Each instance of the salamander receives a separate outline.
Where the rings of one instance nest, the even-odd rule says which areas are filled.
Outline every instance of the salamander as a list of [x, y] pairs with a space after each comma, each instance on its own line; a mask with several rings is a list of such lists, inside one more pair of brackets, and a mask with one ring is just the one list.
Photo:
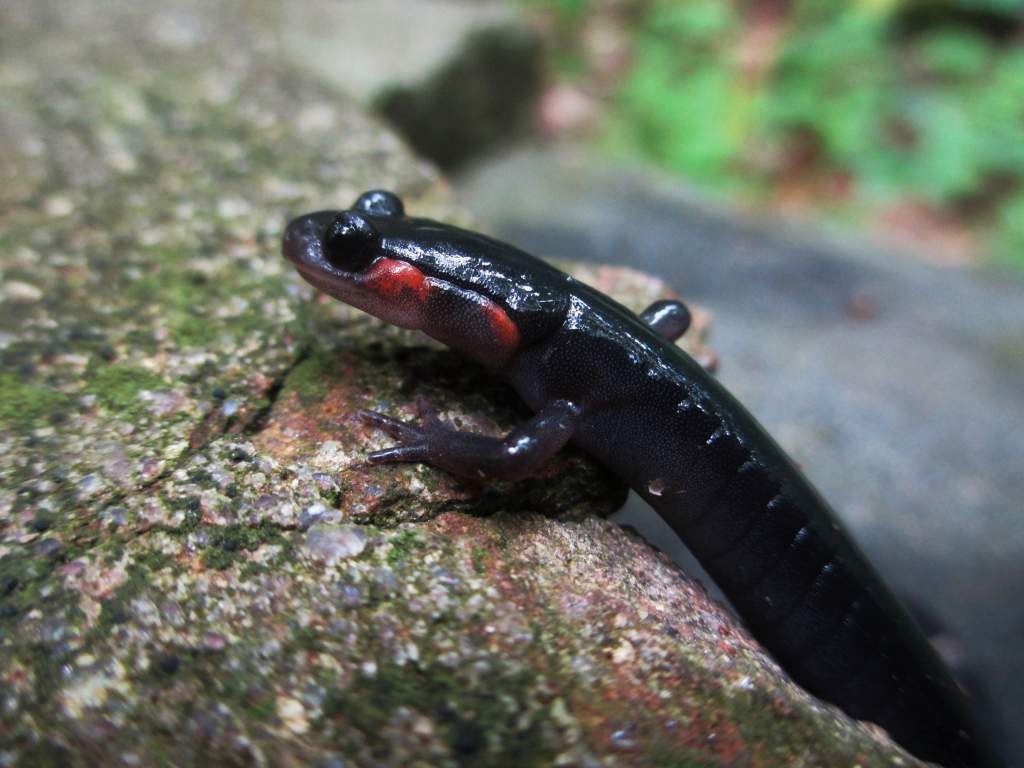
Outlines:
[[680, 301], [659, 301], [637, 316], [607, 296], [511, 245], [450, 225], [406, 215], [401, 199], [378, 189], [361, 195], [349, 210], [309, 212], [287, 224], [282, 250], [304, 279], [323, 292], [392, 324], [422, 331], [504, 377], [535, 415], [503, 438], [459, 431], [425, 408], [418, 423], [400, 421], [381, 413], [363, 410], [358, 417], [395, 438], [394, 446], [368, 454], [370, 463], [421, 462], [478, 482], [516, 479], [529, 475], [569, 442], [581, 447], [637, 491], [682, 539], [734, 605], [752, 633], [799, 685], [858, 719], [876, 722], [914, 755], [952, 767], [993, 765], [960, 689], [920, 631], [813, 486], [765, 430], [720, 383], [674, 343], [689, 327], [690, 313]]

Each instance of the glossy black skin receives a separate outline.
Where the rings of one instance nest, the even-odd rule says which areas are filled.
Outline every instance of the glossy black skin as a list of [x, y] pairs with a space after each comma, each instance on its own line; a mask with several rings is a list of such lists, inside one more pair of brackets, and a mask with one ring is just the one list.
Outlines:
[[[412, 263], [424, 273], [488, 297], [503, 306], [523, 332], [523, 342], [509, 355], [501, 355], [500, 370], [537, 417], [503, 440], [456, 432], [428, 412], [421, 426], [401, 423], [380, 414], [364, 413], [362, 418], [398, 438], [398, 446], [370, 455], [373, 461], [424, 461], [465, 477], [517, 477], [528, 473], [569, 440], [586, 450], [636, 490], [673, 528], [736, 607], [752, 632], [801, 686], [859, 719], [875, 721], [916, 756], [949, 766], [994, 765], [979, 741], [960, 691], [926, 640], [817, 492], [763, 428], [730, 393], [672, 341], [685, 329], [690, 317], [678, 303], [658, 303], [644, 313], [647, 323], [608, 297], [512, 246], [443, 224], [405, 217], [397, 198], [378, 192], [364, 194], [346, 215], [376, 231], [371, 253]], [[318, 220], [297, 218], [286, 235], [285, 253], [308, 276], [324, 256], [323, 213]], [[329, 267], [315, 284], [330, 292], [348, 276]], [[328, 247], [344, 265], [348, 248], [343, 236]]]

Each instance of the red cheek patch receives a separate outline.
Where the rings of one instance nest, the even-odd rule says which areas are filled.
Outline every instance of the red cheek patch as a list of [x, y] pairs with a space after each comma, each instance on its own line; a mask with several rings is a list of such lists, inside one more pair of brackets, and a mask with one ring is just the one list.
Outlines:
[[365, 275], [364, 285], [379, 297], [389, 300], [404, 298], [410, 298], [419, 303], [425, 302], [429, 291], [425, 275], [417, 268], [403, 261], [388, 259], [379, 259]]
[[520, 339], [518, 329], [514, 322], [503, 308], [495, 303], [488, 301], [482, 306], [489, 324], [497, 342], [501, 348], [509, 352], [513, 351], [518, 347]]

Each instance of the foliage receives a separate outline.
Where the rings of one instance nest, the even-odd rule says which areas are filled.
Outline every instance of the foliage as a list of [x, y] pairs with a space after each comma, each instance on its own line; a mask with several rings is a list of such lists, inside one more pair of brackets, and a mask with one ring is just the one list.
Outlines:
[[709, 2], [656, 3], [637, 34], [632, 72], [621, 91], [617, 111], [613, 118], [616, 137], [666, 166], [714, 187], [730, 187], [738, 181], [734, 161], [748, 136], [749, 97], [740, 84], [734, 61], [728, 54], [728, 46], [737, 26], [737, 15], [729, 3]]
[[[612, 99], [609, 134], [614, 145], [634, 151], [715, 190], [760, 197], [794, 174], [828, 174], [846, 181], [843, 194], [825, 202], [845, 212], [862, 213], [909, 201], [964, 220], [992, 234], [991, 243], [1024, 265], [1024, 48], [1021, 44], [1024, 0], [948, 0], [928, 3], [911, 0], [793, 0], [789, 3], [733, 0], [647, 0], [632, 35], [633, 64]], [[766, 20], [779, 34], [774, 46], [751, 33]], [[557, 2], [563, 19], [569, 6], [578, 17], [586, 3]]]
[[910, 196], [939, 206], [982, 194], [995, 176], [1009, 172], [1018, 177], [1024, 173], [1024, 49], [1000, 55], [995, 46], [975, 31], [942, 26], [894, 43], [890, 37], [896, 5], [886, 10], [862, 2], [847, 6], [819, 22], [799, 4], [794, 20], [800, 31], [789, 37], [765, 99], [761, 125], [776, 134], [796, 126], [807, 126], [820, 138], [828, 158], [854, 175], [861, 193], [875, 200]]

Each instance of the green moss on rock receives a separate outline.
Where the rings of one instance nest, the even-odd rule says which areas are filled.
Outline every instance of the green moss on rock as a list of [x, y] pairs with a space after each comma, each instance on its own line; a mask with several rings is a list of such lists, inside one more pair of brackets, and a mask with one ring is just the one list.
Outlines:
[[57, 562], [56, 558], [41, 556], [37, 547], [23, 546], [0, 558], [0, 621], [13, 620], [22, 616], [28, 611], [43, 604], [45, 600], [41, 592], [46, 587]]
[[389, 540], [391, 547], [387, 555], [387, 562], [393, 566], [399, 565], [407, 561], [412, 556], [415, 551], [424, 547], [424, 544], [417, 534], [415, 530], [407, 528], [401, 531]]
[[255, 526], [233, 525], [225, 527], [210, 527], [207, 547], [203, 550], [202, 563], [208, 567], [220, 570], [228, 568], [247, 552], [253, 551], [266, 544], [284, 544], [286, 540], [280, 528], [270, 523], [263, 522]]
[[38, 423], [53, 419], [56, 415], [68, 413], [73, 403], [71, 396], [39, 383], [30, 383], [11, 373], [0, 373], [0, 391], [3, 395], [0, 399], [0, 424], [9, 428], [22, 430], [30, 428]]
[[145, 391], [154, 391], [165, 389], [167, 385], [161, 376], [149, 370], [133, 366], [113, 364], [115, 365], [95, 366], [92, 370], [86, 386], [87, 392], [95, 395], [106, 408], [130, 418], [140, 406], [139, 395]]
[[289, 374], [284, 383], [284, 390], [296, 393], [304, 402], [313, 402], [321, 400], [329, 390], [331, 373], [337, 364], [336, 354], [320, 346], [316, 346], [307, 355]]
[[543, 710], [529, 711], [525, 703], [537, 681], [533, 672], [490, 671], [470, 686], [455, 671], [439, 665], [417, 666], [385, 663], [372, 676], [360, 675], [346, 689], [330, 691], [324, 705], [323, 714], [326, 719], [339, 719], [370, 737], [381, 732], [400, 708], [407, 708], [426, 716], [436, 723], [442, 739], [457, 762], [486, 768], [513, 765], [526, 767], [551, 765], [556, 751], [545, 741], [543, 724], [547, 717]]

